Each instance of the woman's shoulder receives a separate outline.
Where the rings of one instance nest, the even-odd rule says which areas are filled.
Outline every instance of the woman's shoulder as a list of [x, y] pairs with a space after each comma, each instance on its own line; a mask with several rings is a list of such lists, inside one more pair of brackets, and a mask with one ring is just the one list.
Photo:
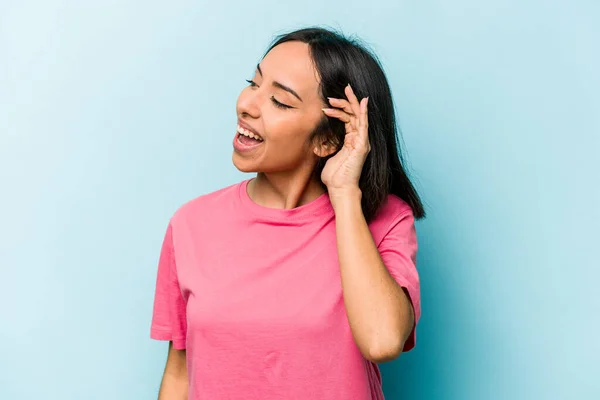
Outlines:
[[397, 196], [390, 193], [369, 225], [371, 230], [375, 236], [384, 236], [396, 225], [402, 222], [402, 223], [411, 225], [414, 224], [414, 217], [412, 209], [408, 203]]
[[207, 213], [213, 214], [223, 208], [223, 206], [230, 202], [239, 200], [239, 190], [244, 181], [242, 181], [211, 192], [196, 196], [196, 197], [189, 200], [177, 208], [172, 217], [172, 220], [184, 219], [188, 219], [191, 217], [196, 217], [200, 214]]
[[412, 209], [408, 203], [399, 197], [393, 194], [389, 194], [376, 215], [375, 220], [387, 221], [400, 217], [409, 215], [413, 217], [413, 213]]

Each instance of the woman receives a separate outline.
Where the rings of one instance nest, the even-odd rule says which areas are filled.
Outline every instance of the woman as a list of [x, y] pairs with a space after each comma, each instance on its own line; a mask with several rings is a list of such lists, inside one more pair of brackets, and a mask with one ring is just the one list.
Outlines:
[[336, 399], [383, 399], [378, 363], [394, 359], [415, 345], [415, 327], [420, 315], [419, 281], [415, 265], [417, 247], [414, 220], [424, 216], [423, 206], [399, 159], [392, 99], [388, 83], [376, 58], [356, 43], [327, 30], [312, 27], [281, 36], [266, 53], [237, 102], [238, 123], [233, 142], [233, 164], [243, 172], [257, 172], [257, 177], [197, 198], [180, 207], [169, 222], [159, 261], [151, 338], [170, 341], [168, 357], [159, 396], [159, 400], [192, 399]]

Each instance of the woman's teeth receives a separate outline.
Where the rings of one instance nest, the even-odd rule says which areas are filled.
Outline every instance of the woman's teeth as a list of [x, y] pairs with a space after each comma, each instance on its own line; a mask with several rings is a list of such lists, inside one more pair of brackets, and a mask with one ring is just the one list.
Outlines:
[[250, 131], [245, 129], [238, 125], [237, 128], [237, 132], [242, 135], [246, 136], [259, 141], [263, 141], [263, 139], [259, 136]]

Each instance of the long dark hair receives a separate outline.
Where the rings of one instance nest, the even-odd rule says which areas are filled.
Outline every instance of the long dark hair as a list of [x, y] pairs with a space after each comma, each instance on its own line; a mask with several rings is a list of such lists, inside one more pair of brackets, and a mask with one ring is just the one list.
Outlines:
[[[340, 33], [318, 27], [310, 27], [277, 36], [265, 54], [278, 45], [290, 41], [299, 41], [309, 45], [311, 55], [320, 79], [320, 93], [324, 102], [329, 105], [327, 97], [345, 98], [344, 89], [349, 82], [358, 99], [368, 96], [369, 137], [371, 150], [366, 159], [359, 182], [359, 186], [362, 192], [362, 211], [367, 221], [371, 221], [385, 202], [389, 194], [394, 194], [403, 200], [411, 207], [415, 218], [420, 219], [426, 215], [422, 202], [404, 168], [404, 158], [401, 151], [391, 91], [382, 67], [377, 57], [356, 40], [347, 38]], [[315, 130], [313, 138], [328, 142], [340, 149], [343, 144], [345, 133], [344, 124], [337, 119], [324, 116], [322, 123]], [[319, 178], [328, 157], [319, 160], [314, 172]]]

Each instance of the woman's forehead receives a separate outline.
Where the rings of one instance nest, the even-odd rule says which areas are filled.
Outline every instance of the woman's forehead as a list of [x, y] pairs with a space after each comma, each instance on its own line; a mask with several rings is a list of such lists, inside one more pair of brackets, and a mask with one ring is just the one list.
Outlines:
[[318, 97], [318, 74], [315, 68], [310, 52], [309, 46], [304, 43], [295, 41], [280, 44], [271, 49], [259, 64], [264, 78], [273, 81], [279, 82], [297, 91], [303, 99]]

